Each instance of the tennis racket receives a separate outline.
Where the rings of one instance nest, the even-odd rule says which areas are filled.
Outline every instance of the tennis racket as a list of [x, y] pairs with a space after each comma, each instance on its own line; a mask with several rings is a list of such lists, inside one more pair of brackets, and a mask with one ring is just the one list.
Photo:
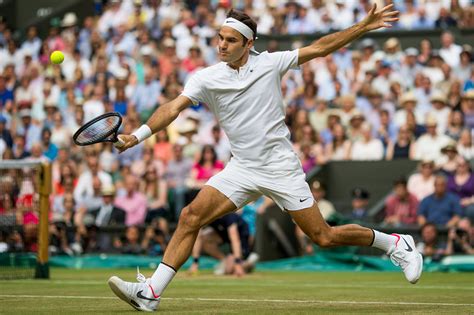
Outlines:
[[77, 130], [73, 136], [73, 140], [75, 144], [81, 146], [85, 146], [94, 144], [102, 142], [114, 142], [116, 147], [124, 146], [124, 142], [117, 137], [118, 131], [121, 125], [122, 121], [121, 115], [117, 112], [109, 112], [111, 113], [106, 113], [95, 118], [85, 124]]

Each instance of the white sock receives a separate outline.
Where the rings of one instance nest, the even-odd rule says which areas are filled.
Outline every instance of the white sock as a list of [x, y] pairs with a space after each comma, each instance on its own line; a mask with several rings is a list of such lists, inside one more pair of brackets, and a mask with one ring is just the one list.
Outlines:
[[372, 246], [382, 250], [386, 252], [388, 252], [392, 246], [394, 246], [398, 240], [399, 239], [395, 236], [384, 233], [374, 230], [373, 229], [374, 235], [374, 240]]
[[164, 291], [175, 275], [176, 271], [172, 268], [166, 264], [160, 263], [156, 270], [152, 276], [151, 279], [150, 284], [153, 288], [155, 294], [161, 296], [162, 292]]

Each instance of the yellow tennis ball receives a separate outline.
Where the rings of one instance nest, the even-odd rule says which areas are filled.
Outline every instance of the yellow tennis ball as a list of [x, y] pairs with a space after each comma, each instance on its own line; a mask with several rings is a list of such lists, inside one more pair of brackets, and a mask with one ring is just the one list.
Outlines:
[[53, 64], [61, 64], [63, 62], [64, 58], [64, 54], [60, 51], [55, 51], [51, 54], [50, 59]]

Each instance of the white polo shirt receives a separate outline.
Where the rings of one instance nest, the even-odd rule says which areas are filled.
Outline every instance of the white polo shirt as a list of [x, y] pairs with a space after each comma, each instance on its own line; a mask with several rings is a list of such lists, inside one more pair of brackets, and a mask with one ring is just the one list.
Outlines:
[[285, 113], [281, 88], [281, 78], [289, 69], [298, 67], [298, 50], [280, 52], [255, 54], [251, 53], [247, 62], [238, 71], [228, 66], [225, 61], [196, 72], [185, 85], [182, 95], [188, 97], [195, 105], [199, 102], [206, 103], [216, 116], [221, 126], [229, 138], [234, 161], [248, 168], [253, 168], [264, 171], [282, 171], [299, 169], [301, 165], [290, 141], [290, 133], [284, 121]]

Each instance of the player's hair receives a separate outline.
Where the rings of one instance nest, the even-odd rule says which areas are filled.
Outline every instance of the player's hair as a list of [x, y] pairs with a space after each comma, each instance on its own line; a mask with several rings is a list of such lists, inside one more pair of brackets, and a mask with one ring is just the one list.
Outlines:
[[[227, 18], [234, 18], [248, 26], [253, 32], [253, 37], [254, 41], [256, 39], [257, 29], [257, 24], [250, 16], [243, 12], [238, 10], [232, 9], [227, 13]], [[244, 46], [247, 42], [249, 40], [244, 36], [243, 35], [244, 41]]]

